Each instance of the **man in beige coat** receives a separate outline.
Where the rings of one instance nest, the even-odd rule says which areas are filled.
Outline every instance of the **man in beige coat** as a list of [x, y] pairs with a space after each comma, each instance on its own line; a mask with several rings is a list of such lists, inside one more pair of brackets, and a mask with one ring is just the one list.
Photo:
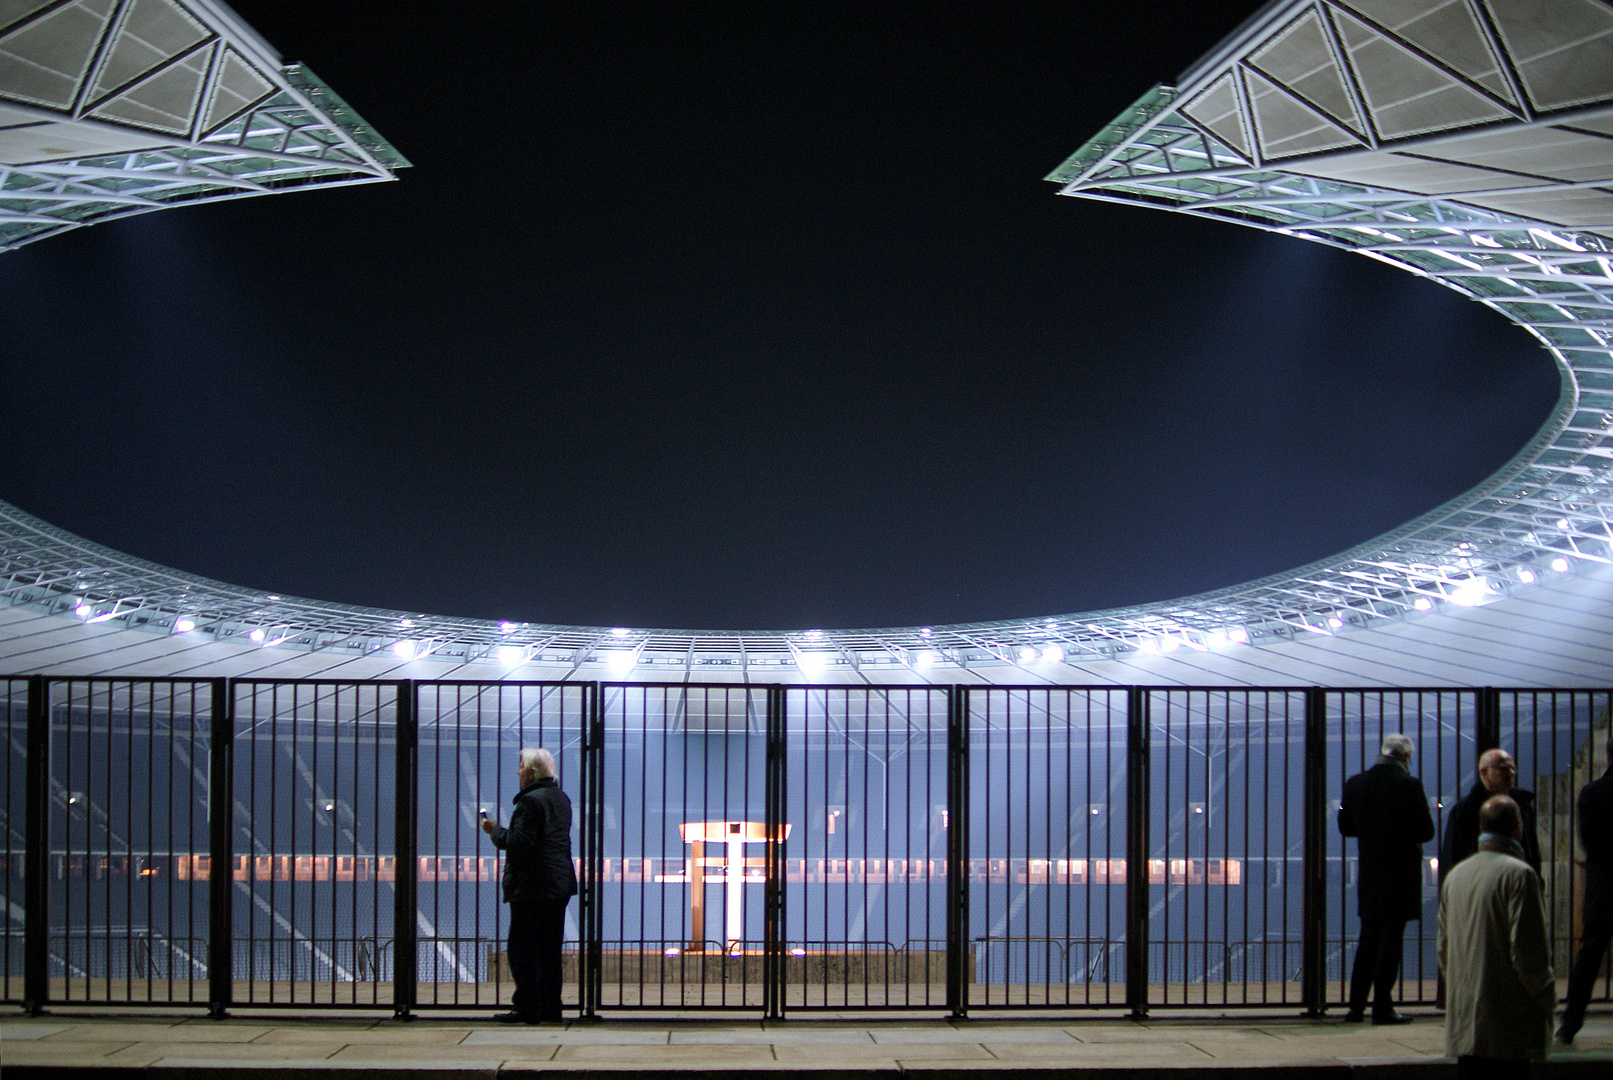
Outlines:
[[1556, 995], [1539, 875], [1527, 864], [1521, 843], [1522, 821], [1517, 802], [1502, 794], [1488, 799], [1479, 810], [1481, 831], [1477, 851], [1450, 872], [1439, 899], [1438, 956], [1447, 991], [1446, 1052], [1457, 1060], [1459, 1080], [1528, 1077], [1528, 1061], [1546, 1058]]

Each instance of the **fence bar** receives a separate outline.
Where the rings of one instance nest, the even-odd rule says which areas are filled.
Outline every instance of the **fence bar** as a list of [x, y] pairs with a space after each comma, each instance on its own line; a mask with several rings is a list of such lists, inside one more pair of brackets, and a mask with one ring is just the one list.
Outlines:
[[1329, 823], [1326, 766], [1326, 737], [1327, 699], [1325, 690], [1312, 686], [1305, 691], [1304, 771], [1303, 783], [1304, 801], [1302, 851], [1303, 893], [1302, 906], [1301, 1001], [1307, 1016], [1318, 1017], [1325, 1011], [1327, 866], [1325, 855]]
[[50, 746], [48, 686], [43, 676], [30, 676], [28, 681], [26, 745], [27, 749], [25, 792], [24, 973], [23, 1009], [29, 1016], [40, 1016], [48, 999], [49, 811], [49, 754]]
[[398, 682], [396, 689], [396, 769], [394, 818], [396, 866], [393, 943], [394, 1016], [409, 1020], [418, 995], [418, 808], [418, 755], [417, 686], [412, 680]]
[[1487, 750], [1501, 746], [1500, 701], [1500, 692], [1494, 687], [1484, 687], [1477, 692], [1477, 704], [1475, 720], [1475, 745], [1476, 757], [1482, 756]]
[[582, 1018], [595, 1019], [602, 996], [603, 956], [600, 890], [603, 877], [604, 805], [603, 777], [604, 757], [603, 709], [599, 682], [585, 685], [581, 724], [580, 748], [582, 757], [580, 774], [579, 803], [582, 809], [580, 827], [582, 873], [579, 882], [579, 1013]]
[[1146, 687], [1128, 687], [1127, 726], [1126, 959], [1126, 1002], [1133, 1018], [1146, 1018], [1148, 1010], [1148, 921], [1149, 899], [1148, 849], [1150, 822], [1150, 695]]
[[947, 834], [946, 839], [947, 913], [947, 1006], [953, 1018], [966, 1018], [968, 1005], [969, 851], [969, 697], [966, 688], [952, 685], [948, 690]]
[[234, 791], [234, 718], [231, 706], [233, 697], [228, 680], [215, 678], [211, 685], [210, 743], [208, 803], [209, 841], [209, 937], [208, 941], [209, 1017], [223, 1019], [233, 1000], [232, 930]]
[[769, 1019], [783, 1019], [785, 1001], [784, 926], [786, 895], [782, 857], [786, 819], [787, 765], [785, 691], [781, 685], [767, 687], [766, 720], [766, 753], [764, 826], [767, 838], [765, 842], [764, 955], [764, 1016]]

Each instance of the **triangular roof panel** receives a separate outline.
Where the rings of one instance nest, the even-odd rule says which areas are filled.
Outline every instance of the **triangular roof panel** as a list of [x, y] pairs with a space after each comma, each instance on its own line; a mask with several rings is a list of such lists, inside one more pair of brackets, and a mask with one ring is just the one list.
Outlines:
[[1181, 109], [1183, 113], [1204, 127], [1247, 159], [1251, 156], [1249, 137], [1243, 126], [1241, 111], [1238, 106], [1232, 74], [1225, 74]]
[[204, 132], [211, 132], [275, 90], [274, 86], [233, 50], [226, 50], [203, 125]]
[[1538, 108], [1553, 109], [1613, 98], [1613, 9], [1594, 0], [1486, 0], [1529, 96]]
[[1345, 4], [1504, 100], [1517, 104], [1511, 88], [1500, 69], [1499, 61], [1466, 0], [1442, 0], [1432, 3], [1427, 0], [1344, 0]]
[[170, 0], [134, 0], [96, 77], [91, 99], [97, 101], [210, 37], [206, 28]]
[[1510, 112], [1420, 56], [1395, 39], [1382, 34], [1341, 10], [1335, 12], [1336, 23], [1378, 132], [1383, 138], [1397, 138], [1509, 117]]
[[196, 54], [153, 75], [97, 107], [90, 115], [103, 119], [132, 124], [178, 135], [188, 135], [206, 73], [206, 52]]
[[1364, 123], [1350, 95], [1317, 13], [1313, 10], [1308, 12], [1251, 55], [1248, 61], [1275, 82], [1289, 89], [1335, 120], [1360, 135], [1365, 133]]
[[1323, 113], [1303, 103], [1254, 70], [1245, 69], [1245, 79], [1262, 154], [1267, 160], [1362, 145], [1359, 140], [1353, 137]]
[[113, 7], [113, 0], [79, 0], [0, 35], [0, 96], [63, 110], [71, 109]]

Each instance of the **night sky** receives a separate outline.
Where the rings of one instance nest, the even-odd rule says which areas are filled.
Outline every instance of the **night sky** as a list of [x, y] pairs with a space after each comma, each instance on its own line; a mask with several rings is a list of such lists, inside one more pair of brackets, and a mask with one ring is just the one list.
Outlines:
[[326, 600], [449, 615], [581, 624], [724, 629], [895, 626], [1052, 615], [1173, 598], [1292, 568], [1396, 527], [1486, 477], [1527, 442], [1557, 399], [1557, 374], [1535, 341], [1480, 305], [1359, 256], [1182, 215], [1061, 198], [1041, 178], [1156, 81], [1168, 83], [1257, 7], [1257, 3], [1021, 6], [510, 3], [462, 7], [256, 0], [233, 5], [288, 59], [304, 61], [414, 163], [397, 182], [184, 208], [78, 231], [0, 257], [0, 498], [118, 550], [233, 583]]

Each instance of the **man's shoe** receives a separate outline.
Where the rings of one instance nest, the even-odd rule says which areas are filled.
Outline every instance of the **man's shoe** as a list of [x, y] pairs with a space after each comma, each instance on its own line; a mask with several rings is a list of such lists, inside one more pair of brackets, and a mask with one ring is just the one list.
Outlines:
[[513, 1011], [493, 1015], [492, 1020], [496, 1022], [510, 1024], [532, 1024], [538, 1022], [536, 1017]]
[[1414, 1018], [1397, 1012], [1392, 1012], [1387, 1014], [1373, 1016], [1371, 1023], [1375, 1026], [1399, 1025], [1408, 1024], [1414, 1022]]
[[1572, 1030], [1565, 1024], [1557, 1029], [1554, 1036], [1555, 1041], [1557, 1045], [1565, 1047], [1572, 1046], [1577, 1033], [1577, 1029]]
[[1350, 1010], [1343, 1018], [1343, 1023], [1356, 1024], [1364, 1022], [1365, 1018], [1364, 1012], [1360, 1010]]

